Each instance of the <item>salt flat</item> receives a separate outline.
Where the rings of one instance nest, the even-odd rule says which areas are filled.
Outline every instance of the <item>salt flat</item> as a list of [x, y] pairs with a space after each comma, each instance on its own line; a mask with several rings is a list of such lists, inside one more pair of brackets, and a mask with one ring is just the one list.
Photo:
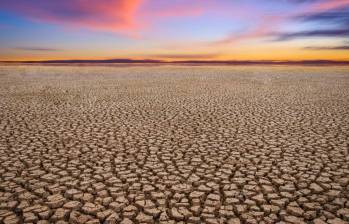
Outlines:
[[194, 223], [349, 223], [349, 67], [242, 66], [40, 66], [13, 65], [0, 67], [0, 223]]

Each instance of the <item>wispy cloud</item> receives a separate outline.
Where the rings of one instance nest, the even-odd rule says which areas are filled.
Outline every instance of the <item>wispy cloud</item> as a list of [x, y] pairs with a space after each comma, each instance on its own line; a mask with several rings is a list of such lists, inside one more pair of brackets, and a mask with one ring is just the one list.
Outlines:
[[[299, 11], [275, 15], [262, 15], [252, 28], [247, 29], [246, 31], [238, 34], [232, 33], [222, 39], [212, 42], [215, 44], [222, 44], [233, 43], [253, 39], [268, 38], [277, 41], [284, 41], [298, 38], [315, 37], [347, 37], [349, 32], [349, 13], [348, 9], [349, 5], [349, 0], [334, 0], [330, 1], [316, 0], [287, 0], [295, 5], [300, 4], [305, 5]], [[279, 33], [280, 28], [283, 27], [288, 22], [296, 20], [311, 21], [333, 22], [336, 23], [337, 27], [326, 30], [317, 30], [286, 32]]]
[[346, 9], [334, 10], [323, 12], [312, 14], [308, 14], [302, 15], [296, 18], [296, 19], [304, 21], [315, 21], [331, 23], [344, 24], [349, 24], [349, 10], [345, 8]]
[[11, 48], [15, 50], [26, 51], [42, 51], [46, 52], [53, 51], [60, 51], [60, 49], [53, 48], [49, 48], [35, 47], [13, 47], [15, 48]]
[[159, 18], [176, 17], [193, 17], [202, 15], [207, 9], [210, 0], [184, 0], [186, 1], [181, 0], [173, 1], [153, 0], [154, 4], [144, 5], [143, 9], [140, 13], [149, 19]]
[[339, 29], [330, 29], [318, 30], [308, 31], [296, 32], [284, 33], [278, 34], [274, 41], [283, 41], [295, 39], [300, 38], [319, 37], [349, 37], [349, 29], [341, 28]]
[[298, 32], [297, 31], [291, 32], [287, 32], [275, 34], [276, 37], [273, 39], [276, 41], [285, 41], [289, 40], [302, 38], [325, 37], [340, 38], [344, 38], [349, 37], [349, 10], [347, 4], [345, 7], [332, 10], [318, 12], [307, 14], [303, 14], [295, 17], [294, 20], [300, 20], [306, 22], [319, 22], [327, 24], [331, 24], [331, 27], [319, 29], [314, 28], [313, 30], [302, 31]]
[[341, 46], [312, 46], [306, 47], [303, 49], [312, 50], [345, 50], [345, 51], [349, 50], [349, 45], [343, 45]]
[[313, 13], [322, 12], [330, 10], [343, 8], [349, 6], [349, 0], [327, 0], [323, 1], [317, 1], [307, 9], [307, 13]]
[[[242, 41], [265, 37], [269, 36], [272, 32], [272, 30], [279, 26], [280, 21], [284, 20], [284, 16], [273, 16], [267, 15], [269, 16], [264, 16], [259, 20], [255, 26], [251, 28], [246, 31], [239, 34], [233, 33], [222, 39], [217, 41], [214, 41], [213, 44], [218, 44], [218, 45], [222, 44], [235, 43]], [[273, 26], [273, 29], [269, 28]]]
[[216, 58], [221, 55], [217, 53], [213, 53], [207, 54], [208, 53], [196, 54], [184, 54], [180, 53], [182, 54], [162, 54], [148, 55], [148, 57], [158, 58], [165, 59], [214, 59]]

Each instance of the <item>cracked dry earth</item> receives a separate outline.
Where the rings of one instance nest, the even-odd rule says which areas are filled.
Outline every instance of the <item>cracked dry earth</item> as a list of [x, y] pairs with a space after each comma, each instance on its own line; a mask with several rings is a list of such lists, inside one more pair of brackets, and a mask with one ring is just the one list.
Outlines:
[[328, 223], [337, 224], [349, 222], [349, 160], [348, 155], [349, 133], [349, 67], [288, 67], [170, 66], [104, 67], [100, 66], [0, 66], [0, 223], [123, 223], [226, 223], [230, 224], [245, 223]]

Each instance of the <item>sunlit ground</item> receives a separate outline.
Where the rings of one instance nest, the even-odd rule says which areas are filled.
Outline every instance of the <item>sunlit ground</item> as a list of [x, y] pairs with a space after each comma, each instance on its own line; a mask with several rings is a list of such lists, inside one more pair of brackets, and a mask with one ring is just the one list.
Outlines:
[[0, 223], [13, 223], [32, 222], [49, 223], [63, 221], [73, 223], [201, 223], [346, 223], [349, 219], [349, 159], [348, 155], [349, 139], [349, 67], [251, 66], [187, 66], [183, 65], [131, 66], [36, 66], [14, 65], [0, 67]]

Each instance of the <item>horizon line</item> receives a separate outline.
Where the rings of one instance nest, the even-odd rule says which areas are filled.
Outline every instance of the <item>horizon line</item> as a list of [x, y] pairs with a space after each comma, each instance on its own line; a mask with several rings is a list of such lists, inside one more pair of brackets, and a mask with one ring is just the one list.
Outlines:
[[321, 60], [323, 59], [315, 60], [177, 60], [171, 61], [167, 60], [145, 59], [140, 59], [119, 58], [115, 59], [73, 59], [51, 60], [20, 60], [4, 61], [0, 61], [1, 64], [5, 64], [7, 63], [12, 64], [16, 63], [31, 64], [85, 64], [83, 63], [96, 64], [100, 63], [103, 64], [144, 64], [206, 64], [215, 64], [238, 65], [256, 65], [260, 64], [279, 65], [349, 65], [349, 60]]

